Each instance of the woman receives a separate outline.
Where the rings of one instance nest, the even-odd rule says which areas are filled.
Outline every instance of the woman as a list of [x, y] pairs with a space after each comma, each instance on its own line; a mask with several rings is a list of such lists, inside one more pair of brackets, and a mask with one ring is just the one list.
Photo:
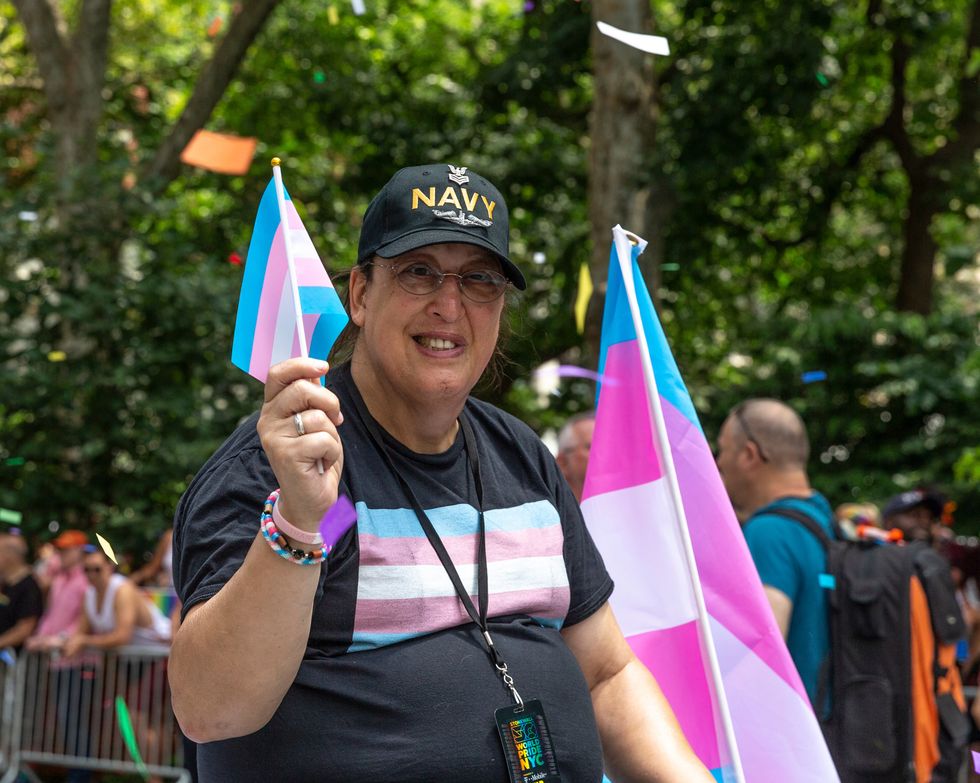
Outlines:
[[[184, 494], [175, 523], [175, 580], [186, 614], [174, 644], [170, 668], [175, 710], [185, 732], [201, 745], [198, 762], [201, 780], [269, 780], [502, 781], [555, 780], [597, 782], [605, 769], [615, 780], [709, 782], [713, 779], [692, 754], [654, 680], [631, 653], [606, 602], [613, 586], [589, 537], [571, 492], [539, 439], [518, 420], [468, 396], [495, 352], [507, 287], [525, 288], [524, 278], [508, 257], [508, 216], [503, 197], [489, 181], [463, 168], [437, 165], [400, 170], [367, 208], [349, 290], [350, 317], [357, 330], [351, 361], [330, 371], [318, 361], [294, 359], [270, 369], [261, 415], [244, 423], [211, 459]], [[321, 564], [314, 532], [341, 492], [355, 502], [358, 519]]]

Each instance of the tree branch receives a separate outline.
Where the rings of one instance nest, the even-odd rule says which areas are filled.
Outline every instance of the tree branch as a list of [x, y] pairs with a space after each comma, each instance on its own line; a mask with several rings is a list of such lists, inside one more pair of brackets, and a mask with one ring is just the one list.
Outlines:
[[82, 144], [94, 144], [98, 125], [105, 102], [101, 94], [104, 83], [108, 53], [109, 32], [112, 0], [84, 0], [80, 13], [77, 29], [71, 42], [75, 58], [77, 96]]
[[152, 189], [161, 189], [177, 176], [179, 170], [180, 154], [195, 132], [205, 124], [237, 71], [249, 47], [280, 0], [252, 0], [242, 4], [242, 10], [233, 19], [226, 35], [222, 40], [211, 59], [204, 67], [185, 109], [145, 171], [146, 177], [152, 180]]
[[36, 60], [43, 83], [43, 87], [51, 112], [56, 113], [63, 111], [69, 102], [68, 74], [69, 54], [65, 41], [59, 29], [60, 23], [56, 10], [48, 0], [12, 0], [26, 32], [30, 48]]
[[906, 128], [904, 115], [907, 103], [906, 96], [906, 73], [910, 56], [909, 45], [896, 34], [891, 51], [892, 71], [891, 75], [892, 99], [890, 110], [883, 123], [885, 135], [893, 145], [909, 177], [917, 176], [922, 170], [922, 160], [916, 153]]
[[958, 112], [951, 125], [954, 137], [949, 143], [932, 154], [926, 162], [929, 167], [944, 167], [968, 160], [980, 145], [980, 69], [975, 69], [971, 75], [970, 68], [974, 51], [980, 48], [980, 0], [975, 0], [967, 28], [963, 65], [958, 86], [960, 106]]
[[81, 10], [77, 30], [72, 41], [73, 47], [78, 54], [78, 64], [83, 72], [82, 76], [86, 103], [90, 102], [91, 98], [87, 93], [94, 90], [99, 106], [103, 102], [100, 94], [104, 80], [107, 59], [110, 21], [112, 0], [84, 0]]

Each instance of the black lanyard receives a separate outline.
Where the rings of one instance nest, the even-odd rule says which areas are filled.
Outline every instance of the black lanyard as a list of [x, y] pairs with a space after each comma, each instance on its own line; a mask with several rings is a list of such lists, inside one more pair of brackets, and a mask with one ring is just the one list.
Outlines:
[[397, 478], [410, 502], [422, 528], [451, 581], [458, 597], [472, 620], [479, 628], [486, 643], [491, 660], [519, 706], [523, 707], [523, 702], [508, 671], [508, 667], [496, 647], [489, 632], [487, 620], [489, 592], [485, 521], [483, 506], [483, 486], [475, 435], [465, 412], [461, 412], [458, 420], [462, 431], [467, 459], [474, 481], [477, 494], [479, 543], [478, 552], [478, 600], [479, 610], [475, 607], [441, 539], [421, 505], [410, 485], [396, 468], [377, 424], [367, 411], [356, 391], [351, 397], [372, 439], [392, 472]]

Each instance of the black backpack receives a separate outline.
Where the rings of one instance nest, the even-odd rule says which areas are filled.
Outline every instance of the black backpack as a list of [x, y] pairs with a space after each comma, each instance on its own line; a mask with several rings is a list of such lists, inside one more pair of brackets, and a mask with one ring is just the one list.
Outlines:
[[829, 590], [830, 655], [821, 673], [816, 710], [842, 783], [916, 783], [914, 756], [914, 723], [912, 711], [912, 637], [910, 585], [913, 576], [918, 578], [928, 598], [936, 663], [933, 686], [937, 707], [940, 719], [938, 743], [941, 757], [932, 772], [932, 783], [954, 783], [970, 731], [970, 723], [950, 692], [961, 688], [952, 653], [941, 656], [950, 663], [946, 669], [939, 665], [941, 647], [947, 652], [966, 633], [947, 562], [927, 544], [920, 542], [901, 544], [868, 540], [845, 540], [838, 529], [833, 540], [816, 520], [796, 509], [780, 508], [769, 511], [801, 523], [820, 541], [827, 554], [827, 569], [820, 582]]

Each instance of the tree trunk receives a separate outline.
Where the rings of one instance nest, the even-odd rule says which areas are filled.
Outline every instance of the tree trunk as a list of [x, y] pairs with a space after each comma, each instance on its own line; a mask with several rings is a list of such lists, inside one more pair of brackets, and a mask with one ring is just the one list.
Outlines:
[[[590, 121], [591, 146], [588, 196], [591, 246], [590, 267], [597, 295], [593, 298], [586, 323], [586, 351], [594, 361], [599, 352], [602, 302], [611, 243], [611, 229], [616, 224], [651, 240], [650, 231], [661, 226], [651, 226], [651, 187], [649, 174], [657, 117], [652, 57], [601, 34], [594, 26], [591, 33], [594, 79], [594, 98]], [[650, 4], [645, 0], [594, 0], [592, 18], [632, 32], [650, 33], [652, 20]], [[652, 290], [656, 290], [655, 265], [647, 261], [648, 272], [645, 276]], [[651, 261], [661, 250], [654, 238]]]
[[904, 240], [896, 305], [898, 310], [928, 315], [931, 311], [933, 299], [934, 267], [937, 245], [930, 231], [931, 222], [937, 211], [929, 181], [910, 178], [910, 193], [903, 230]]
[[69, 39], [56, 6], [46, 0], [14, 0], [26, 32], [29, 45], [38, 65], [48, 106], [48, 115], [56, 141], [55, 165], [59, 207], [68, 209], [80, 190], [80, 179], [97, 160], [97, 132], [104, 108], [103, 90], [108, 52], [111, 0], [84, 0], [78, 12], [76, 31]]

